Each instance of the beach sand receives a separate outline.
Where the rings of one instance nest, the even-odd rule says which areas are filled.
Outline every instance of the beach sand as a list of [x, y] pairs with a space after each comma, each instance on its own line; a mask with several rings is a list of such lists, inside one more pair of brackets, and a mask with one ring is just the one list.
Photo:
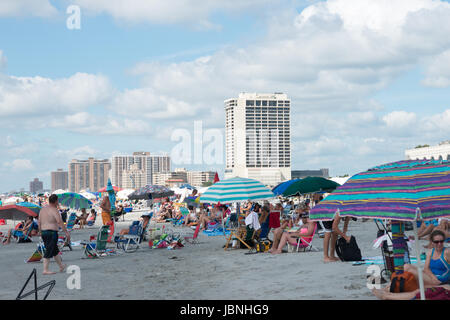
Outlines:
[[[225, 238], [221, 236], [208, 237], [200, 232], [199, 237], [200, 244], [194, 245], [187, 243], [185, 247], [174, 250], [163, 249], [151, 249], [146, 241], [135, 253], [122, 253], [97, 259], [82, 259], [83, 255], [82, 246], [75, 246], [71, 252], [66, 247], [62, 256], [64, 264], [79, 266], [81, 289], [68, 289], [67, 282], [72, 274], [66, 273], [59, 273], [49, 276], [42, 276], [42, 262], [32, 263], [23, 262], [36, 250], [37, 237], [32, 243], [0, 245], [0, 299], [4, 300], [15, 299], [32, 270], [36, 268], [38, 272], [38, 286], [54, 279], [56, 284], [48, 299], [79, 300], [103, 299], [114, 300], [139, 299], [164, 300], [184, 299], [195, 300], [267, 299], [294, 300], [310, 299], [317, 300], [376, 300], [366, 285], [367, 265], [354, 265], [350, 262], [323, 263], [323, 239], [316, 235], [312, 244], [321, 251], [315, 252], [284, 253], [279, 255], [264, 253], [246, 255], [248, 249], [235, 249], [224, 251]], [[372, 220], [364, 221], [350, 222], [348, 234], [355, 235], [363, 257], [381, 256], [380, 250], [372, 247], [377, 231], [376, 224]], [[96, 226], [83, 229], [74, 229], [71, 234], [72, 241], [89, 240], [89, 235], [96, 235], [102, 219], [97, 219]], [[127, 228], [132, 220], [137, 220], [143, 212], [133, 212], [128, 214], [116, 224], [116, 230]], [[173, 227], [184, 234], [192, 234], [193, 230], [186, 227]], [[13, 226], [13, 222], [8, 220], [8, 225], [0, 227], [0, 231], [4, 233]], [[58, 271], [57, 264], [53, 261], [50, 266], [51, 271]], [[421, 248], [427, 243], [421, 240]], [[412, 234], [409, 230], [406, 235]]]

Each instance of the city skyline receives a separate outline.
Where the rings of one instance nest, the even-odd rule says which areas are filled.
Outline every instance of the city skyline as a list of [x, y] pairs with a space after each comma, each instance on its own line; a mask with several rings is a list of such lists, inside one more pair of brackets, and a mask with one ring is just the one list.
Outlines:
[[[450, 108], [448, 100], [450, 93], [450, 3], [446, 0], [258, 0], [178, 1], [168, 9], [166, 1], [127, 1], [127, 10], [122, 10], [118, 1], [51, 0], [3, 0], [0, 9], [0, 178], [0, 190], [6, 192], [27, 187], [31, 179], [37, 177], [50, 188], [51, 172], [66, 165], [71, 159], [111, 159], [113, 155], [130, 154], [138, 149], [157, 154], [168, 153], [180, 143], [172, 137], [176, 130], [187, 130], [194, 138], [195, 122], [201, 120], [204, 132], [218, 131], [225, 137], [223, 101], [244, 92], [284, 92], [291, 100], [291, 169], [296, 170], [327, 168], [332, 176], [351, 175], [380, 164], [405, 159], [405, 151], [424, 144], [435, 145], [450, 138]], [[191, 170], [218, 171], [222, 179], [225, 161], [221, 163], [197, 162], [174, 164]], [[80, 16], [69, 9], [69, 5], [79, 9]], [[204, 138], [205, 150], [209, 142]]]

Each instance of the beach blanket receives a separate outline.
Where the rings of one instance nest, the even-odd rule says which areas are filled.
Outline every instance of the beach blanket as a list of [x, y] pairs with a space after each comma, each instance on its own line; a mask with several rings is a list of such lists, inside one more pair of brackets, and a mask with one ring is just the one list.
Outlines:
[[[377, 256], [373, 257], [364, 257], [363, 256], [362, 261], [358, 261], [352, 262], [352, 265], [384, 265], [384, 261], [382, 256]], [[416, 264], [417, 262], [417, 261], [416, 257], [410, 257], [411, 263], [412, 264]], [[424, 262], [423, 260], [422, 263]]]
[[[221, 229], [217, 229], [212, 231], [208, 230], [204, 230], [203, 233], [208, 236], [223, 236], [224, 234], [223, 230]], [[230, 230], [226, 230], [225, 233], [225, 235], [229, 235], [231, 232]]]

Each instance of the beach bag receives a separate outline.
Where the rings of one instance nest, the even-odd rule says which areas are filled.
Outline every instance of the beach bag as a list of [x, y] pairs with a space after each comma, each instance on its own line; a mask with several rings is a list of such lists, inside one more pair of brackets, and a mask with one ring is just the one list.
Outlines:
[[418, 284], [416, 279], [412, 273], [408, 272], [403, 272], [402, 274], [394, 273], [392, 274], [391, 279], [390, 292], [396, 293], [405, 292], [409, 292], [419, 289]]
[[268, 239], [264, 239], [256, 243], [255, 247], [257, 252], [267, 252], [271, 247], [273, 243], [272, 241]]
[[342, 262], [343, 261], [361, 261], [362, 257], [361, 252], [356, 242], [355, 236], [351, 236], [350, 242], [348, 244], [347, 242], [344, 238], [340, 237], [336, 242], [336, 253]]

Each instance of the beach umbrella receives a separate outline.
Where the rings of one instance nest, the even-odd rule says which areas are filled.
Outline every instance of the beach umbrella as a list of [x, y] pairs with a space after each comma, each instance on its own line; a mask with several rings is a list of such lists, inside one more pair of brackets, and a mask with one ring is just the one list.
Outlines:
[[15, 204], [17, 205], [10, 205], [0, 206], [0, 218], [2, 219], [19, 220], [23, 220], [30, 216], [37, 218], [38, 216], [39, 211], [36, 213], [34, 209], [26, 206], [25, 205], [21, 205]]
[[77, 193], [70, 192], [66, 192], [58, 195], [58, 200], [59, 204], [63, 206], [68, 207], [75, 209], [90, 208], [92, 205], [92, 201]]
[[128, 197], [130, 200], [141, 199], [154, 199], [172, 196], [174, 195], [174, 191], [164, 186], [158, 185], [147, 185], [130, 194]]
[[27, 202], [20, 202], [16, 204], [18, 205], [29, 209], [36, 213], [38, 216], [41, 209], [41, 205], [40, 207], [38, 204]]
[[[110, 182], [110, 180], [108, 180], [108, 185], [98, 190], [99, 193], [103, 193], [109, 191], [106, 189], [108, 189]], [[123, 189], [117, 186], [112, 186], [111, 184], [112, 189], [113, 187], [114, 192], [117, 192], [122, 190]]]
[[54, 191], [53, 190], [52, 194], [58, 194], [56, 195], [61, 194], [68, 192], [68, 190], [58, 189]]
[[214, 184], [220, 181], [219, 177], [217, 172], [216, 172], [214, 177], [213, 184]]
[[183, 184], [178, 187], [181, 189], [185, 189], [194, 190], [195, 188], [189, 184], [187, 183]]
[[116, 194], [117, 199], [128, 199], [128, 196], [136, 190], [134, 189], [124, 189], [120, 191]]
[[301, 180], [299, 179], [293, 179], [281, 183], [274, 187], [272, 190], [273, 193], [278, 196], [283, 194], [290, 185], [295, 182]]
[[114, 215], [116, 209], [115, 205], [116, 201], [115, 190], [109, 178], [108, 177], [108, 182], [106, 188], [106, 192], [108, 192], [108, 195], [111, 206], [111, 216], [115, 216]]
[[[415, 221], [419, 219], [428, 220], [450, 216], [450, 161], [418, 160], [404, 160], [375, 167], [355, 175], [312, 209], [309, 216], [313, 220], [331, 220], [337, 211], [341, 217], [347, 216], [364, 218], [387, 219], [392, 220], [393, 241], [394, 251], [394, 261], [396, 272], [402, 273], [403, 261], [401, 251], [397, 251], [398, 245], [397, 240], [402, 238], [403, 226], [399, 221]], [[421, 261], [420, 257], [416, 223], [412, 223], [416, 234], [416, 253], [418, 261], [420, 292], [423, 300], [424, 294], [422, 274], [420, 266]]]
[[4, 205], [9, 204], [16, 204], [18, 202], [23, 202], [24, 200], [20, 197], [12, 196], [14, 197], [10, 197], [4, 200], [3, 203]]
[[321, 177], [305, 177], [305, 178], [294, 181], [289, 185], [286, 188], [280, 195], [287, 197], [299, 195], [324, 191], [331, 191], [337, 188], [339, 184], [331, 180], [326, 179]]
[[222, 180], [209, 187], [202, 195], [199, 201], [202, 203], [218, 204], [216, 203], [231, 203], [249, 201], [266, 200], [275, 197], [274, 193], [260, 182], [256, 180], [252, 179], [237, 177]]

